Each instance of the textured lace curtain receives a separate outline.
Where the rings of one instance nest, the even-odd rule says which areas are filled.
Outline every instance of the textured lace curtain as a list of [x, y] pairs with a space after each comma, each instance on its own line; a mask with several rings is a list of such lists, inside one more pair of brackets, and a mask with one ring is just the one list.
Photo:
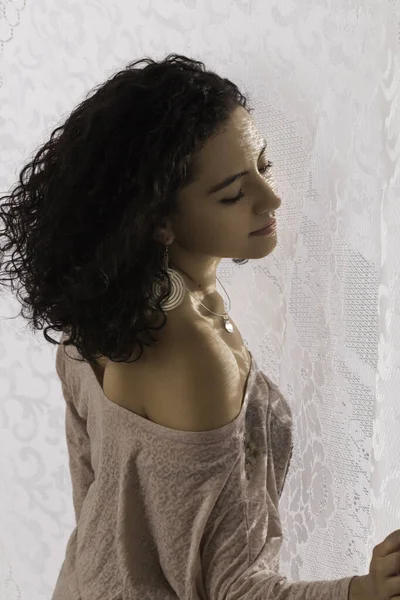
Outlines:
[[[281, 572], [291, 580], [333, 579], [367, 572], [373, 546], [400, 527], [400, 276], [400, 178], [400, 7], [396, 0], [345, 1], [233, 0], [126, 2], [67, 2], [8, 0], [0, 4], [1, 75], [0, 84], [0, 188], [8, 191], [26, 157], [91, 88], [131, 61], [148, 54], [157, 60], [174, 51], [196, 58], [235, 81], [249, 96], [257, 124], [266, 137], [282, 205], [277, 214], [279, 244], [272, 255], [241, 266], [222, 260], [218, 274], [232, 300], [231, 314], [261, 368], [276, 381], [290, 403], [294, 418], [294, 452], [280, 506], [285, 537], [281, 562]], [[23, 322], [0, 320], [0, 598], [42, 600], [50, 598], [74, 522], [64, 425], [64, 405], [54, 363], [56, 350], [41, 335], [27, 336]], [[1, 296], [1, 318], [17, 314], [16, 298]]]

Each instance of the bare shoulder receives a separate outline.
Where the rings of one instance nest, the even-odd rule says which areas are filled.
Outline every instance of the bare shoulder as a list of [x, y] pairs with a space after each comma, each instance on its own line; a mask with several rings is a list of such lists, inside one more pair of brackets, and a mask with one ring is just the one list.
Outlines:
[[111, 399], [128, 409], [136, 412], [153, 422], [175, 430], [188, 431], [205, 431], [219, 428], [234, 420], [240, 411], [242, 396], [239, 371], [236, 362], [224, 344], [192, 327], [189, 331], [183, 330], [142, 356], [140, 360], [117, 368]]

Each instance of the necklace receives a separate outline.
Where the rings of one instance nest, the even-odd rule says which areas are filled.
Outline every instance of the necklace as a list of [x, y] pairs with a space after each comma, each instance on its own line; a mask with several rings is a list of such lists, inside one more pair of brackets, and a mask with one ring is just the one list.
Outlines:
[[[232, 334], [234, 330], [232, 323], [230, 322], [228, 313], [226, 312], [222, 315], [215, 313], [209, 309], [199, 300], [195, 296], [186, 286], [182, 276], [174, 269], [168, 267], [168, 246], [166, 246], [164, 254], [164, 268], [169, 274], [171, 281], [171, 295], [160, 305], [166, 313], [167, 312], [172, 310], [180, 305], [183, 301], [185, 293], [185, 289], [207, 310], [211, 313], [222, 318], [225, 329]], [[157, 297], [160, 293], [160, 287], [159, 282], [154, 282], [153, 287], [153, 292]], [[231, 307], [230, 304], [230, 299], [223, 285], [217, 277], [219, 282], [223, 288], [229, 300], [229, 311]]]

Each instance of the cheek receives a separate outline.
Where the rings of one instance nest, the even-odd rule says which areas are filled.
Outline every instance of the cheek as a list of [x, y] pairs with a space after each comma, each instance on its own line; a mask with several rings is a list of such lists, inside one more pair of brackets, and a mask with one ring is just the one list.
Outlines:
[[237, 247], [238, 243], [246, 242], [247, 235], [251, 230], [248, 226], [248, 208], [242, 212], [237, 210], [240, 206], [226, 206], [222, 205], [217, 202], [209, 207], [205, 207], [201, 210], [193, 210], [189, 211], [185, 214], [182, 213], [175, 226], [176, 238], [187, 248], [194, 248], [206, 252], [213, 249], [223, 249], [227, 247]]

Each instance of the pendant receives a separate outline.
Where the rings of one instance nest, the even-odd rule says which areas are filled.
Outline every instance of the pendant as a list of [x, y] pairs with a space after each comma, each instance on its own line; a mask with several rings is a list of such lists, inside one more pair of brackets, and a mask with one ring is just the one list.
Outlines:
[[224, 324], [225, 328], [228, 332], [232, 333], [234, 330], [232, 323], [229, 320], [229, 318], [224, 318]]

